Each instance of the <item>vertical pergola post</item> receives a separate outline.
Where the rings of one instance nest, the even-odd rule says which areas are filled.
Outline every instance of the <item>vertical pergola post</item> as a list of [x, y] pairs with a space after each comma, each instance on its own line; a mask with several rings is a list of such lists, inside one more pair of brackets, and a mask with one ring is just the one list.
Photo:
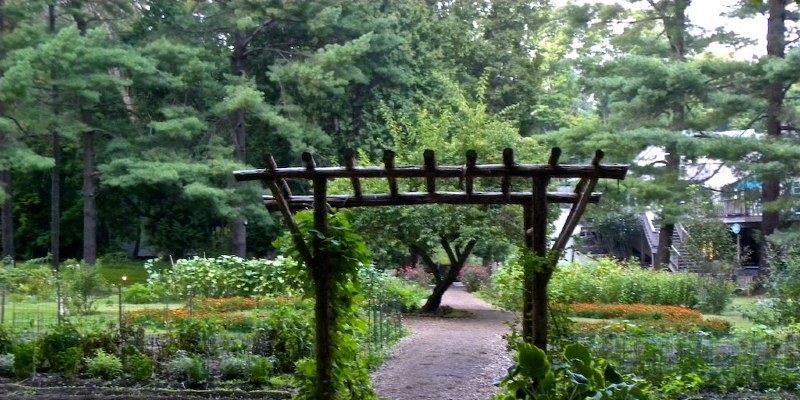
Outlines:
[[[317, 379], [315, 383], [317, 398], [323, 400], [332, 400], [334, 396], [332, 377], [333, 346], [333, 330], [336, 325], [333, 300], [333, 285], [329, 262], [329, 255], [325, 253], [326, 246], [322, 242], [328, 233], [327, 179], [323, 177], [315, 177], [313, 181], [313, 207], [314, 229], [321, 235], [313, 235], [313, 247], [314, 251], [311, 271], [316, 293], [315, 300], [315, 354]], [[311, 153], [303, 153], [303, 160], [308, 170], [313, 171], [316, 167]]]
[[530, 249], [535, 257], [533, 270], [526, 268], [527, 272], [533, 275], [528, 280], [533, 284], [530, 288], [532, 307], [532, 334], [531, 343], [543, 350], [547, 351], [547, 287], [552, 271], [548, 264], [547, 243], [547, 205], [546, 192], [548, 180], [542, 177], [534, 177], [533, 182], [533, 199], [531, 209]]

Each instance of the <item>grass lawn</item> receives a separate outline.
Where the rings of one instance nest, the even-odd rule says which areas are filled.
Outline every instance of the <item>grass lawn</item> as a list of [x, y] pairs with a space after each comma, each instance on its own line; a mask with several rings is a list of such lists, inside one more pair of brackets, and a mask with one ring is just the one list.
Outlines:
[[749, 297], [735, 297], [730, 305], [724, 310], [722, 314], [702, 314], [708, 318], [717, 318], [726, 320], [731, 323], [734, 328], [749, 328], [754, 326], [754, 323], [750, 320], [744, 317], [742, 311], [746, 310], [752, 307], [761, 298], [751, 296]]
[[[143, 262], [139, 261], [132, 261], [122, 263], [118, 262], [111, 265], [100, 265], [98, 270], [108, 283], [116, 285], [123, 282], [123, 286], [129, 286], [136, 283], [146, 283], [148, 276], [147, 272], [144, 268]], [[127, 278], [124, 282], [121, 276], [125, 276]]]

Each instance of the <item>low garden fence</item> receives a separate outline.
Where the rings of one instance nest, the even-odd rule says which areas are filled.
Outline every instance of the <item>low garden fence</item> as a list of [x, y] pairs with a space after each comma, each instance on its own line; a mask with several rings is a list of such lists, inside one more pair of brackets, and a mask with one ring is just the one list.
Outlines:
[[752, 382], [770, 385], [772, 379], [781, 379], [800, 374], [800, 334], [775, 334], [769, 330], [755, 328], [749, 332], [740, 331], [730, 335], [718, 337], [701, 332], [684, 334], [648, 335], [606, 334], [578, 339], [595, 354], [607, 360], [625, 371], [650, 380], [657, 380], [670, 376], [712, 371], [719, 376], [744, 382]]

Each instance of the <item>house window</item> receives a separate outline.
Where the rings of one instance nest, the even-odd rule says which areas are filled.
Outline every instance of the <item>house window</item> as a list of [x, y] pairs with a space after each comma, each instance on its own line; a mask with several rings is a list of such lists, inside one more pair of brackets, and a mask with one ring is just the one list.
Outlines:
[[791, 195], [796, 196], [800, 196], [800, 179], [793, 179], [791, 183]]

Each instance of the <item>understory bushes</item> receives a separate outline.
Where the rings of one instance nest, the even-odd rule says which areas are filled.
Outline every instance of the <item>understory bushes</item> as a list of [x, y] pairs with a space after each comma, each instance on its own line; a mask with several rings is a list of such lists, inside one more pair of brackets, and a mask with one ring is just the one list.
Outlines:
[[[551, 303], [571, 304], [569, 303], [636, 304], [667, 305], [695, 308], [703, 301], [702, 280], [699, 275], [687, 273], [675, 273], [641, 268], [637, 265], [621, 263], [610, 259], [601, 259], [594, 262], [578, 264], [559, 265], [548, 286]], [[492, 276], [490, 290], [484, 291], [483, 296], [504, 309], [521, 310], [522, 298], [522, 268], [519, 263], [512, 259]]]

